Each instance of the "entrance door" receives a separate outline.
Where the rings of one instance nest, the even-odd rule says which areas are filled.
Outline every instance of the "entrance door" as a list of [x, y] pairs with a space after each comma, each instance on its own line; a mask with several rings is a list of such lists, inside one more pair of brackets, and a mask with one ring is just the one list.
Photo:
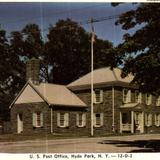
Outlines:
[[22, 114], [17, 114], [17, 133], [22, 133], [23, 129], [23, 123]]
[[143, 112], [134, 112], [134, 128], [135, 132], [139, 133], [143, 133], [144, 131], [144, 117]]

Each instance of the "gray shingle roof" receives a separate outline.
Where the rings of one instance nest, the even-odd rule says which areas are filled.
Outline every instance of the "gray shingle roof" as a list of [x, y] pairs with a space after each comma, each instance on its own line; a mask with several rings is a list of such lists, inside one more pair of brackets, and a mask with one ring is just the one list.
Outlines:
[[86, 107], [86, 104], [81, 100], [71, 91], [65, 86], [64, 85], [50, 84], [46, 83], [42, 83], [39, 85], [34, 85], [34, 86], [39, 92], [46, 100], [49, 104], [54, 105], [72, 106], [75, 106]]
[[[130, 75], [125, 78], [121, 78], [121, 69], [117, 68], [115, 68], [112, 70], [108, 67], [105, 68], [97, 69], [93, 71], [93, 83], [96, 84], [101, 84], [118, 82], [129, 83], [133, 80], [133, 76], [131, 75]], [[86, 86], [91, 84], [91, 72], [87, 74], [80, 78], [69, 84], [68, 85], [67, 87], [72, 89], [73, 88], [84, 86]]]

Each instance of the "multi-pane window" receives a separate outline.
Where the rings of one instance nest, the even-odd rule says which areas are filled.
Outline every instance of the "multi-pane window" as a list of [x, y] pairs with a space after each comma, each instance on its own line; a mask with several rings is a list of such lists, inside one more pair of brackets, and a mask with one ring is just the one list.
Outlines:
[[99, 127], [103, 126], [103, 113], [94, 113], [94, 125], [95, 127]]
[[135, 102], [137, 103], [141, 103], [142, 101], [142, 93], [138, 91], [135, 91]]
[[76, 123], [77, 121], [77, 126], [80, 127], [84, 127], [86, 124], [86, 114], [84, 113], [77, 113], [76, 117], [77, 119]]
[[33, 126], [36, 127], [42, 127], [43, 125], [43, 113], [41, 112], [37, 112], [33, 113]]
[[160, 126], [160, 114], [155, 114], [155, 124], [156, 126]]
[[160, 97], [159, 95], [156, 99], [156, 106], [160, 106]]
[[152, 103], [152, 95], [148, 93], [146, 93], [146, 104], [149, 105]]
[[62, 127], [68, 127], [69, 125], [69, 114], [67, 113], [57, 113], [57, 126]]
[[123, 101], [124, 103], [128, 103], [131, 102], [131, 90], [127, 89], [123, 89]]
[[94, 101], [94, 103], [102, 103], [103, 101], [103, 90], [97, 89], [95, 89], [93, 93]]
[[152, 125], [152, 114], [148, 113], [146, 113], [145, 116], [145, 125], [149, 127], [150, 126]]
[[135, 124], [138, 125], [140, 124], [141, 118], [141, 114], [137, 112], [135, 112]]

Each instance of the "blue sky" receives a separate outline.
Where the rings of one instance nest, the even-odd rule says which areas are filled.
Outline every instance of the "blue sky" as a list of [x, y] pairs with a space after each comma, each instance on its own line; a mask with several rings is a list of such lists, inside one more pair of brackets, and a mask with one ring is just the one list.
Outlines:
[[[80, 22], [82, 22], [88, 20], [92, 18], [97, 18], [110, 16], [120, 14], [128, 10], [135, 9], [137, 5], [133, 5], [129, 3], [125, 4], [122, 4], [116, 7], [112, 7], [110, 3], [73, 3], [69, 2], [65, 3], [55, 3], [57, 2], [43, 3], [38, 2], [32, 3], [34, 2], [20, 3], [13, 2], [11, 3], [0, 3], [0, 20], [1, 28], [5, 29], [8, 35], [11, 31], [20, 30], [27, 24], [30, 23], [35, 23], [39, 25], [42, 30], [45, 30], [44, 35], [46, 38], [47, 30], [50, 24], [55, 25], [55, 24], [59, 19], [63, 19], [70, 18], [75, 21]], [[96, 34], [100, 38], [111, 41], [115, 45], [119, 44], [122, 40], [123, 34], [127, 32], [126, 31], [122, 31], [121, 26], [115, 26], [115, 22], [116, 19], [115, 19], [104, 21], [103, 22], [99, 22], [94, 24]], [[89, 33], [91, 29], [91, 28], [89, 24], [84, 24], [86, 25], [82, 25]], [[135, 30], [133, 30], [129, 32], [133, 32]]]

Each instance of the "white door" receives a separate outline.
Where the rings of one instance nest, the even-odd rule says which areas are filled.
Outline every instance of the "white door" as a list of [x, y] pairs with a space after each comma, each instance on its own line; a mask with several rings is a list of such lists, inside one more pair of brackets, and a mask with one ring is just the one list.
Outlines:
[[22, 133], [23, 129], [23, 123], [22, 114], [17, 114], [17, 133]]

